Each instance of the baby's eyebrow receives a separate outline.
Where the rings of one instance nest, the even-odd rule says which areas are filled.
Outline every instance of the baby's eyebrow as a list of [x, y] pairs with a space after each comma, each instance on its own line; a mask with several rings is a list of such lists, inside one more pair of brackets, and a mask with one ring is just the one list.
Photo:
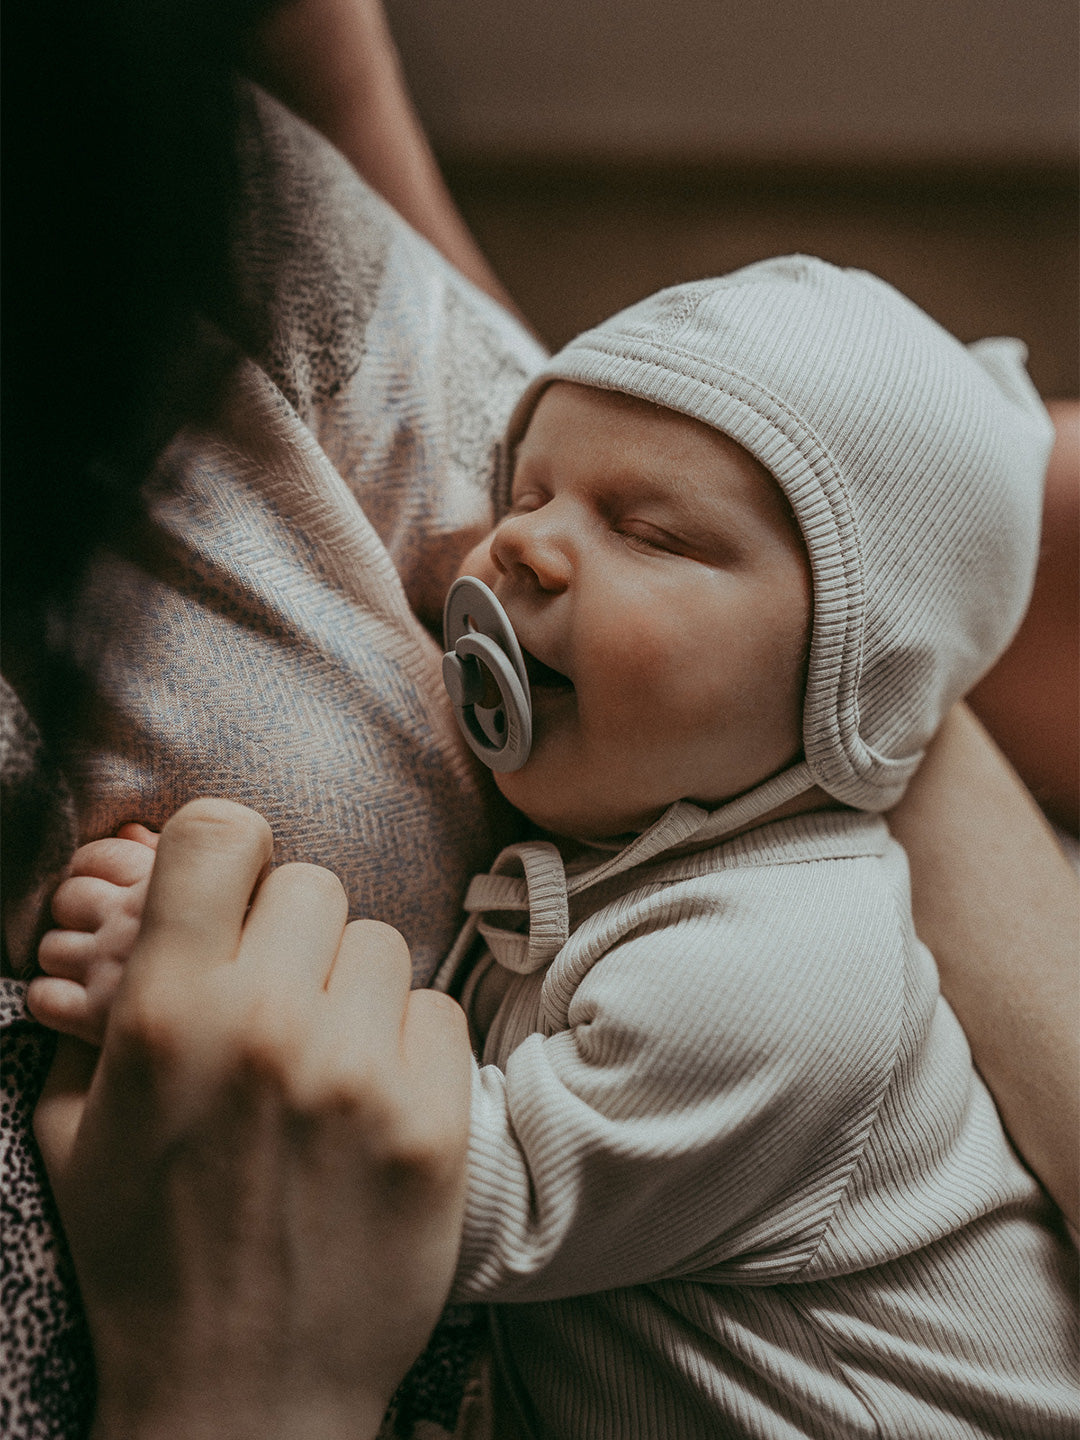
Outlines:
[[[536, 472], [541, 471], [547, 476], [549, 467], [540, 457], [525, 455], [524, 465], [529, 469], [530, 473], [528, 478], [530, 485], [540, 485], [540, 477]], [[512, 492], [514, 484], [518, 480], [522, 465], [520, 455], [521, 447], [517, 446], [510, 454], [507, 467], [508, 480], [507, 485], [508, 491]]]
[[638, 470], [627, 474], [621, 482], [621, 499], [637, 503], [654, 503], [683, 516], [699, 525], [711, 515], [717, 522], [734, 518], [734, 507], [729, 503], [718, 485], [716, 494], [710, 497], [715, 502], [702, 509], [701, 492], [688, 484], [688, 478], [683, 472], [643, 471]]

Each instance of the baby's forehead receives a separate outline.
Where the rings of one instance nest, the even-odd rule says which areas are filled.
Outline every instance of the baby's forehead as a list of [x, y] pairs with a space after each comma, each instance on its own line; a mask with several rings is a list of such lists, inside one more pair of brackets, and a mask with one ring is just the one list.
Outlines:
[[542, 391], [515, 452], [514, 472], [526, 481], [551, 467], [579, 465], [585, 473], [593, 473], [626, 498], [648, 495], [686, 501], [695, 506], [694, 515], [700, 528], [723, 524], [732, 507], [748, 508], [799, 533], [794, 514], [777, 480], [758, 458], [731, 436], [693, 416], [622, 391], [557, 380]]

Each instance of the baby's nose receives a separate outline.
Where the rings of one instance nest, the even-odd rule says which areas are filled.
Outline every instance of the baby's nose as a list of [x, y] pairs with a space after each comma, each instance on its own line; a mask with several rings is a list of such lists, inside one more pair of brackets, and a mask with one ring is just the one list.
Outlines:
[[568, 546], [553, 518], [538, 511], [508, 517], [499, 523], [492, 537], [490, 551], [493, 563], [501, 573], [519, 576], [539, 585], [542, 590], [556, 593], [568, 588], [572, 575], [572, 561]]

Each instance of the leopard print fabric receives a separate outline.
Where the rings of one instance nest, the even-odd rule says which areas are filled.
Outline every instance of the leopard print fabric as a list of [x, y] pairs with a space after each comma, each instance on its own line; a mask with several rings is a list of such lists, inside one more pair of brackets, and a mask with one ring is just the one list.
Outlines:
[[[0, 1433], [8, 1440], [66, 1440], [86, 1433], [93, 1405], [93, 1373], [88, 1336], [69, 1255], [31, 1129], [31, 1115], [55, 1047], [55, 1037], [32, 1020], [25, 1008], [26, 981], [6, 975], [0, 982], [0, 1296]], [[38, 733], [14, 691], [0, 679], [0, 805], [3, 821], [5, 970], [17, 962], [27, 968], [37, 935], [40, 894], [51, 887], [75, 844], [72, 797], [58, 772], [49, 764]]]
[[3, 1222], [1, 1271], [2, 1315], [0, 1322], [0, 1432], [9, 1440], [65, 1440], [86, 1434], [93, 1408], [93, 1370], [89, 1339], [71, 1262], [30, 1126], [31, 1114], [55, 1046], [55, 1037], [34, 1022], [25, 1011], [25, 983], [5, 978], [0, 984], [0, 1078], [2, 1082], [0, 1153], [0, 1213]]

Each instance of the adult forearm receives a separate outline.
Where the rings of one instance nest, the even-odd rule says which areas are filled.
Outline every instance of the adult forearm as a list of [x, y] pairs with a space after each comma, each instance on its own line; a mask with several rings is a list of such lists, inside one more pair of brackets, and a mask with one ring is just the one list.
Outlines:
[[397, 51], [380, 0], [292, 0], [275, 11], [263, 28], [252, 61], [252, 72], [296, 111], [330, 139], [377, 192], [475, 284], [511, 310], [517, 310], [476, 243], [450, 195], [407, 90]]
[[1073, 1223], [1080, 1221], [1077, 1178], [1080, 1173], [1080, 884], [1042, 815], [1010, 766], [965, 706], [950, 714], [890, 824], [910, 857], [916, 929], [937, 957], [943, 992], [965, 1027], [976, 1063], [994, 1096], [1013, 1142]]

